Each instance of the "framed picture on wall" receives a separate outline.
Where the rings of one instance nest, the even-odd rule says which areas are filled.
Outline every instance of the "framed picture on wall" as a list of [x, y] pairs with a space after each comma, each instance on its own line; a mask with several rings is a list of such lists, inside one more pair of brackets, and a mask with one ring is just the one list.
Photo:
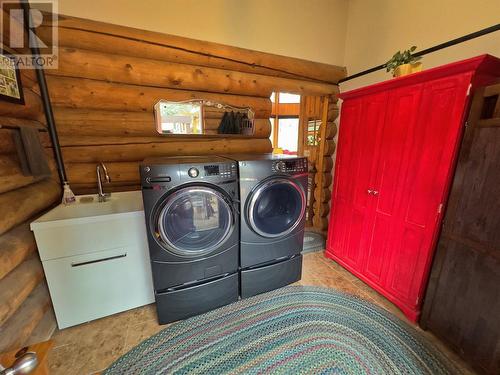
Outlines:
[[0, 56], [0, 100], [3, 100], [11, 102], [20, 104], [24, 104], [24, 98], [22, 88], [21, 80], [19, 71], [16, 67], [14, 60], [11, 56], [3, 52]]

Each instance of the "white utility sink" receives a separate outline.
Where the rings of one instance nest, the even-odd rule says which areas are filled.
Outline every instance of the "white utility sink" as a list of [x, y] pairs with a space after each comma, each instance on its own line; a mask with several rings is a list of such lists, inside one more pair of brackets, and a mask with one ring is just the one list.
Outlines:
[[58, 324], [60, 329], [154, 302], [154, 297], [141, 191], [114, 193], [104, 202], [98, 202], [97, 195], [77, 196], [77, 201], [70, 205], [60, 205], [31, 223], [46, 276]]
[[63, 220], [69, 222], [76, 219], [78, 222], [91, 221], [95, 220], [99, 216], [124, 214], [129, 213], [138, 213], [143, 212], [143, 204], [141, 191], [113, 193], [111, 196], [107, 197], [105, 202], [98, 202], [98, 195], [84, 195], [76, 197], [76, 202], [70, 205], [65, 205], [61, 204], [36, 220], [31, 225], [32, 230], [60, 224], [59, 221]]

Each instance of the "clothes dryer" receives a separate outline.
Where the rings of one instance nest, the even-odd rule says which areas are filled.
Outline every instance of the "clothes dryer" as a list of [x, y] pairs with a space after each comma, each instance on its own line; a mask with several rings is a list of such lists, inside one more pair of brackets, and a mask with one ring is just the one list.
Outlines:
[[306, 158], [280, 155], [265, 154], [263, 155], [226, 155], [225, 157], [238, 163], [239, 185], [241, 202], [240, 227], [240, 293], [243, 298], [281, 287], [301, 279], [303, 239], [304, 235], [308, 170]]

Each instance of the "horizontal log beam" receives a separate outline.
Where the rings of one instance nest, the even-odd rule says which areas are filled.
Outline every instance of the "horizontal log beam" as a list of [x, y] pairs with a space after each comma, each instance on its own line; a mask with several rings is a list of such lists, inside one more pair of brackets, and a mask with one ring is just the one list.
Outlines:
[[[5, 101], [0, 101], [0, 116], [20, 118], [35, 120], [39, 119], [41, 113], [43, 113], [42, 102], [40, 96], [36, 93], [30, 89], [23, 89], [25, 105], [20, 104], [12, 103]], [[38, 86], [32, 90], [38, 89]]]
[[41, 283], [30, 295], [12, 318], [8, 320], [0, 330], [0, 351], [7, 351], [12, 350], [21, 346], [27, 341], [32, 333], [43, 318], [46, 312], [51, 306], [50, 298], [47, 287], [45, 283]]
[[2, 279], [19, 265], [36, 250], [36, 245], [34, 237], [29, 227], [29, 223], [24, 223], [14, 228], [0, 237], [0, 280]]
[[[140, 185], [139, 165], [141, 161], [135, 161], [133, 162], [114, 162], [106, 163], [106, 166], [114, 186], [121, 186], [129, 184], [133, 184]], [[73, 188], [73, 184], [96, 186], [97, 182], [96, 173], [96, 163], [72, 163], [67, 164], [68, 178]]]
[[33, 88], [38, 85], [38, 81], [36, 76], [35, 69], [20, 69], [21, 80], [22, 82], [23, 88]]
[[[138, 183], [132, 183], [128, 184], [111, 182], [111, 184], [107, 184], [104, 188], [106, 193], [111, 192], [136, 191], [141, 190], [141, 185]], [[71, 186], [73, 192], [78, 195], [97, 194], [97, 185], [94, 183], [90, 183], [76, 184], [72, 183]]]
[[44, 342], [50, 339], [57, 328], [57, 323], [53, 309], [49, 306], [42, 319], [33, 331], [29, 337], [22, 345], [29, 346], [38, 343]]
[[[341, 67], [241, 48], [149, 31], [67, 16], [60, 16], [58, 21], [59, 33], [59, 45], [64, 46], [96, 50], [107, 53], [112, 53], [196, 65], [209, 66], [219, 68], [260, 74], [322, 81], [337, 84], [339, 80], [346, 76], [346, 69]], [[40, 27], [36, 29], [42, 37], [50, 32], [49, 27]], [[51, 26], [46, 21], [45, 26]]]
[[16, 153], [16, 148], [13, 136], [15, 130], [11, 129], [6, 129], [0, 128], [0, 154], [9, 154]]
[[254, 120], [254, 132], [253, 137], [258, 138], [269, 138], [271, 134], [272, 128], [271, 121], [267, 118], [265, 119], [258, 119]]
[[88, 147], [83, 146], [65, 147], [62, 148], [64, 160], [69, 163], [82, 162], [86, 162], [135, 161], [142, 160], [149, 157], [170, 156], [218, 154], [243, 153], [264, 153], [271, 152], [272, 148], [269, 139], [239, 138], [225, 138], [219, 137], [214, 139], [194, 140], [191, 138], [190, 140], [179, 137], [177, 139], [169, 137], [169, 141], [144, 144], [111, 145]]
[[112, 136], [135, 137], [149, 137], [158, 136], [155, 123], [153, 112], [137, 112], [109, 111], [94, 109], [85, 109], [61, 107], [53, 107], [56, 123], [59, 136], [69, 135], [80, 136]]
[[[44, 179], [44, 177], [28, 175], [24, 175], [21, 169], [17, 154], [8, 154], [4, 155], [0, 154], [0, 194], [23, 187]], [[55, 171], [55, 165], [51, 155], [47, 155], [49, 166], [52, 171]]]
[[300, 94], [321, 95], [339, 94], [338, 86], [329, 84], [294, 79], [269, 76], [194, 65], [189, 65], [135, 57], [71, 48], [61, 48], [59, 54], [58, 69], [47, 70], [47, 74], [70, 77], [86, 78], [110, 82], [130, 84], [144, 86], [234, 94], [269, 98], [273, 91], [287, 92]]
[[32, 291], [41, 281], [44, 275], [41, 263], [37, 256], [35, 256], [25, 261], [0, 281], [0, 326], [2, 326], [18, 309]]
[[[254, 129], [253, 138], [269, 138], [271, 131], [271, 123], [269, 119], [254, 119]], [[204, 120], [204, 126], [205, 130], [217, 130], [220, 124], [221, 119], [209, 118]], [[214, 133], [217, 134], [217, 132]]]
[[44, 123], [37, 120], [31, 120], [22, 118], [12, 117], [8, 117], [2, 116], [0, 119], [0, 128], [16, 128], [27, 127], [36, 128], [40, 130], [46, 130], [46, 126]]
[[[7, 128], [0, 128], [0, 155], [17, 153], [17, 150], [14, 138], [14, 134], [19, 130]], [[50, 139], [48, 133], [44, 131], [39, 132], [40, 141], [43, 147], [50, 147], [51, 145]]]
[[87, 79], [67, 77], [48, 76], [47, 80], [52, 103], [57, 106], [61, 106], [83, 109], [109, 110], [113, 111], [152, 112], [155, 104], [161, 99], [176, 101], [195, 99], [204, 99], [227, 104], [238, 107], [251, 107], [255, 112], [256, 118], [268, 118], [271, 112], [271, 99], [249, 96], [222, 94], [162, 88], [156, 88], [124, 84], [112, 83]]
[[[171, 47], [165, 44], [160, 44], [117, 35], [109, 35], [89, 30], [81, 30], [76, 28], [60, 27], [58, 31], [58, 46], [65, 47], [92, 50], [105, 53], [111, 53], [129, 56], [174, 62], [184, 64], [197, 65], [265, 75], [288, 78], [301, 79], [308, 79], [310, 78], [295, 75], [284, 71], [279, 71], [232, 60], [210, 56], [197, 52], [185, 51], [179, 48]], [[42, 26], [37, 28], [37, 33], [43, 40], [49, 40], [52, 32], [51, 28], [43, 24]], [[325, 81], [312, 80], [319, 82]]]
[[0, 235], [8, 231], [19, 224], [31, 218], [36, 214], [49, 207], [59, 199], [61, 190], [59, 185], [53, 180], [50, 179], [35, 183], [19, 189], [0, 194]]
[[[56, 107], [54, 112], [57, 125], [60, 143], [62, 146], [66, 145], [120, 144], [136, 142], [141, 143], [170, 138], [171, 136], [159, 135], [156, 130], [153, 113], [149, 112], [122, 112], [76, 109], [60, 107]], [[258, 138], [268, 138], [271, 131], [271, 125], [269, 119], [256, 119], [254, 125], [255, 129], [253, 137]], [[204, 120], [207, 129], [216, 129], [220, 123], [220, 119], [210, 118]]]
[[265, 139], [269, 137], [258, 136], [248, 136], [237, 134], [218, 134], [216, 130], [212, 131], [208, 130], [204, 135], [157, 135], [153, 137], [147, 137], [99, 136], [59, 135], [59, 142], [62, 147], [91, 146], [114, 145], [141, 145], [158, 143], [158, 144], [178, 142], [182, 140], [188, 143], [201, 143], [215, 140], [223, 138], [229, 142], [233, 142], [236, 140], [251, 142], [252, 139]]

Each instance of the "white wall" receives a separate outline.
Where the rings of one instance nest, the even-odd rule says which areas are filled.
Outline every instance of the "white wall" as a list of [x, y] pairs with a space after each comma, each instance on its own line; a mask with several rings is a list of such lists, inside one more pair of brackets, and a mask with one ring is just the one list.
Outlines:
[[[59, 13], [64, 14], [225, 44], [332, 64], [346, 66], [349, 75], [386, 62], [396, 51], [415, 45], [421, 50], [500, 22], [500, 0], [422, 0], [418, 1], [402, 0], [142, 0], [59, 0]], [[500, 31], [456, 46], [427, 55], [423, 59], [424, 69], [486, 53], [500, 56]], [[345, 83], [340, 86], [343, 91], [392, 78], [388, 72], [380, 71]]]
[[348, 0], [141, 0], [59, 0], [59, 13], [111, 23], [209, 41], [261, 51], [289, 56], [337, 65], [343, 65]]
[[[398, 50], [407, 49], [415, 44], [421, 50], [463, 35], [500, 23], [500, 0], [421, 0], [417, 1], [401, 0], [349, 0], [345, 56], [344, 63], [350, 75], [386, 62]], [[425, 69], [487, 53], [500, 57], [500, 32], [497, 32], [424, 56], [422, 61]], [[341, 85], [341, 92], [391, 78], [390, 74], [384, 70], [349, 81]]]

